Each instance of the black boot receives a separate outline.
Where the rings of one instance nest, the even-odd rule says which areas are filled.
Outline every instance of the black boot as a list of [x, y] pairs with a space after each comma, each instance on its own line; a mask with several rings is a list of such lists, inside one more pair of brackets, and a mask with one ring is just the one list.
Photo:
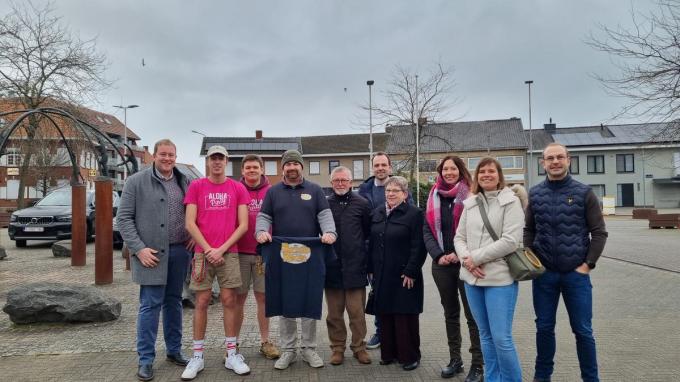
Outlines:
[[451, 359], [448, 365], [442, 368], [441, 375], [442, 378], [450, 378], [454, 376], [459, 373], [462, 373], [464, 369], [463, 366], [462, 360], [458, 359]]
[[479, 365], [472, 365], [468, 374], [465, 380], [465, 382], [481, 382], [484, 380], [484, 376], [483, 367]]

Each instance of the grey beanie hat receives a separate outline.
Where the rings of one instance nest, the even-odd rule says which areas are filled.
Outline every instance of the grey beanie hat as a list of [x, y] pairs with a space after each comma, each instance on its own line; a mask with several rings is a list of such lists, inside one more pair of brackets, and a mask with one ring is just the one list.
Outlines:
[[283, 167], [286, 163], [291, 162], [297, 162], [304, 166], [302, 156], [300, 152], [296, 150], [288, 150], [283, 153], [282, 157], [281, 166]]

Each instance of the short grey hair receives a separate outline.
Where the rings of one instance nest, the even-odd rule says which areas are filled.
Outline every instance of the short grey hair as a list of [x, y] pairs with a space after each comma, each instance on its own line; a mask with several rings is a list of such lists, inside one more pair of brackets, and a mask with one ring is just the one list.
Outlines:
[[397, 186], [404, 192], [408, 192], [408, 183], [407, 179], [401, 176], [393, 176], [388, 178], [384, 184], [384, 187], [387, 188], [387, 186], [393, 184]]
[[351, 173], [350, 169], [344, 166], [337, 166], [331, 171], [330, 178], [332, 180], [334, 174], [341, 172], [345, 172], [348, 174], [349, 174], [350, 181], [353, 180], [352, 171]]

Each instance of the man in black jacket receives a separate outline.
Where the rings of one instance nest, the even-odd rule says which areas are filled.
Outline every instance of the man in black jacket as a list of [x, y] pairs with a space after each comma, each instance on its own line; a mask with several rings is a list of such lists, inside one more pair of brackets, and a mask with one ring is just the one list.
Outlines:
[[333, 365], [343, 364], [347, 332], [344, 319], [344, 310], [348, 313], [350, 329], [352, 333], [350, 347], [356, 359], [363, 364], [371, 364], [371, 359], [366, 350], [365, 336], [367, 332], [364, 309], [365, 309], [367, 277], [367, 256], [364, 244], [370, 231], [370, 210], [368, 201], [351, 190], [352, 175], [349, 169], [341, 165], [331, 172], [331, 182], [334, 193], [327, 198], [334, 218], [338, 239], [334, 244], [337, 260], [326, 265], [325, 293], [328, 310], [326, 321], [332, 354], [329, 362]]

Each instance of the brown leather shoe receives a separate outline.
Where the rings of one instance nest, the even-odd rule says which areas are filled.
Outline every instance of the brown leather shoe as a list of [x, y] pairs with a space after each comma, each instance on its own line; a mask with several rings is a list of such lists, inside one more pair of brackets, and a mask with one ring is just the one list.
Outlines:
[[344, 353], [339, 351], [333, 351], [333, 352], [330, 358], [330, 364], [335, 365], [340, 365], [343, 363], [344, 359]]
[[359, 363], [364, 364], [370, 364], [373, 362], [372, 361], [369, 354], [364, 350], [360, 350], [354, 353], [354, 357], [358, 360]]

